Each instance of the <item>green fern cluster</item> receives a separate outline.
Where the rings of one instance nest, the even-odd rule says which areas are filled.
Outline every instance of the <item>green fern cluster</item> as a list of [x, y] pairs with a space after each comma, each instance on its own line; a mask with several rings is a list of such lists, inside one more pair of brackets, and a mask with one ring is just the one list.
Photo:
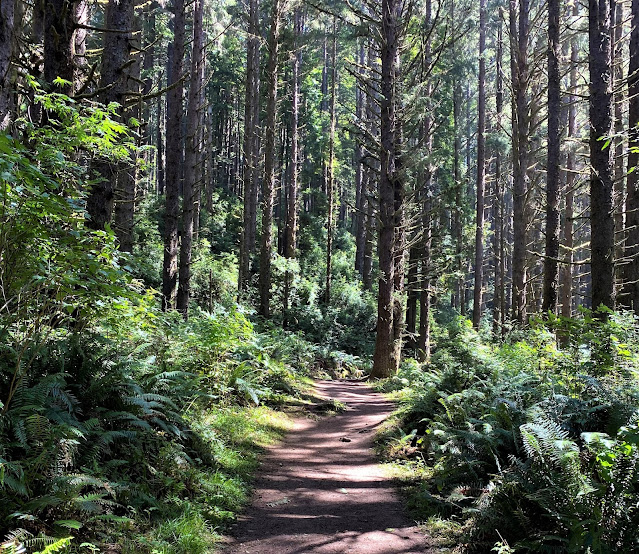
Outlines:
[[442, 334], [431, 364], [421, 369], [407, 366], [393, 382], [407, 385], [400, 412], [408, 437], [430, 469], [413, 501], [424, 517], [438, 515], [466, 521], [468, 550], [489, 551], [498, 541], [522, 552], [635, 552], [639, 547], [635, 530], [639, 524], [638, 445], [639, 385], [636, 380], [636, 352], [639, 346], [632, 318], [615, 317], [613, 341], [621, 352], [612, 353], [605, 365], [598, 349], [607, 330], [596, 329], [593, 321], [580, 324], [594, 327], [563, 349], [558, 347], [552, 331], [540, 324], [521, 339], [501, 345], [484, 345], [465, 322], [455, 322]]
[[[66, 352], [60, 352], [61, 344], [53, 345], [34, 358], [31, 373], [22, 377], [9, 406], [0, 416], [0, 488], [4, 501], [0, 506], [0, 521], [13, 528], [18, 522], [31, 532], [59, 533], [62, 528], [77, 529], [90, 522], [106, 525], [124, 521], [131, 507], [149, 507], [152, 490], [161, 484], [155, 483], [149, 461], [155, 458], [168, 437], [186, 447], [190, 442], [188, 429], [174, 400], [155, 391], [152, 380], [140, 382], [129, 367], [120, 360], [108, 358], [108, 350], [95, 338], [86, 344], [74, 340]], [[64, 369], [51, 365], [53, 358], [63, 362]], [[155, 381], [159, 383], [169, 378], [160, 374]]]

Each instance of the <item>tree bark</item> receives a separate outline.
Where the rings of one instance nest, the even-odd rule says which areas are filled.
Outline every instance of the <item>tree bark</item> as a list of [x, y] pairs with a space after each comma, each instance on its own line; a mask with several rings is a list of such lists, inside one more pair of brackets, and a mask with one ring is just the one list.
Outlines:
[[592, 168], [590, 182], [591, 259], [592, 289], [592, 304], [594, 311], [602, 305], [614, 310], [615, 293], [614, 288], [614, 243], [613, 170], [612, 149], [603, 142], [612, 136], [612, 107], [613, 101], [612, 88], [611, 51], [611, 0], [590, 0], [589, 11], [590, 123], [590, 160]]
[[484, 252], [484, 235], [483, 231], [484, 221], [485, 161], [486, 100], [486, 89], [485, 85], [486, 71], [485, 55], [486, 47], [486, 0], [480, 0], [479, 62], [478, 91], [478, 120], [477, 143], [476, 222], [474, 299], [473, 304], [473, 326], [477, 331], [480, 326], [482, 311], [483, 274]]
[[0, 131], [5, 131], [11, 123], [12, 117], [12, 97], [13, 93], [11, 83], [11, 67], [15, 42], [14, 31], [14, 1], [5, 1], [0, 4]]
[[464, 313], [465, 307], [463, 257], [463, 201], [464, 193], [461, 178], [460, 162], [461, 152], [461, 138], [460, 134], [461, 110], [461, 86], [458, 80], [453, 84], [453, 129], [454, 137], [453, 170], [455, 197], [453, 221], [454, 232], [456, 271], [453, 299], [453, 308], [457, 309], [460, 313]]
[[[299, 139], [299, 110], [300, 86], [301, 47], [300, 43], [302, 32], [302, 19], [301, 8], [297, 6], [294, 16], [294, 45], [292, 75], [291, 137], [290, 174], [287, 193], [287, 204], [285, 238], [285, 257], [290, 260], [296, 258], [298, 217]], [[293, 276], [291, 272], [287, 270], [285, 276], [284, 307], [284, 327], [288, 326], [288, 314], [290, 306], [290, 295]]]
[[87, 0], [77, 0], [74, 6], [74, 20], [76, 25], [76, 29], [73, 37], [74, 57], [74, 68], [73, 91], [76, 92], [84, 82], [87, 75], [88, 67], [86, 56], [86, 46], [87, 30], [81, 26], [88, 25], [90, 20], [90, 12]]
[[[355, 151], [355, 177], [356, 199], [355, 224], [356, 246], [355, 269], [362, 274], [363, 268], [363, 261], [366, 237], [365, 222], [365, 208], [366, 200], [363, 188], [363, 150], [361, 140], [358, 140]], [[356, 119], [358, 124], [363, 126], [365, 96], [361, 82], [357, 87], [356, 92]], [[358, 52], [359, 66], [360, 64], [359, 74], [363, 76], [363, 69], [365, 62], [365, 55], [364, 40], [362, 40]]]
[[364, 177], [363, 190], [367, 198], [365, 207], [366, 211], [365, 228], [366, 226], [362, 274], [362, 282], [364, 290], [368, 291], [372, 291], [373, 281], [373, 253], [377, 228], [376, 209], [376, 203], [374, 197], [374, 182], [370, 170], [367, 170]]
[[512, 81], [514, 99], [513, 106], [513, 216], [513, 256], [512, 263], [513, 285], [513, 317], [519, 324], [525, 324], [527, 319], [526, 293], [527, 277], [527, 216], [526, 201], [528, 190], [529, 131], [530, 127], [528, 99], [528, 71], [529, 0], [519, 0], [519, 11], [517, 23], [517, 0], [510, 0], [511, 65]]
[[[419, 204], [421, 209], [421, 224], [423, 236], [420, 242], [418, 256], [420, 260], [419, 331], [417, 342], [417, 356], [419, 360], [424, 362], [430, 360], [431, 330], [430, 322], [431, 300], [431, 254], [433, 221], [432, 210], [432, 199], [434, 195], [433, 184], [433, 168], [430, 161], [433, 150], [433, 136], [434, 130], [432, 105], [427, 105], [425, 117], [420, 129], [419, 137], [424, 146], [427, 163], [422, 175], [424, 186]], [[422, 70], [429, 73], [432, 68], [432, 51], [430, 37], [424, 46], [424, 66]], [[424, 24], [432, 27], [432, 0], [426, 0]], [[427, 100], [431, 98], [433, 93], [433, 87], [430, 75], [429, 74], [425, 89], [425, 96]]]
[[[562, 306], [561, 313], [563, 317], [572, 317], [573, 281], [574, 240], [573, 225], [574, 188], [576, 177], [576, 158], [575, 147], [571, 140], [568, 151], [566, 165], [566, 180], [565, 203], [563, 227], [563, 244], [565, 248], [565, 258], [567, 263], [562, 268], [561, 302]], [[568, 114], [568, 136], [569, 140], [577, 137], [577, 98], [576, 93], [578, 74], [578, 39], [574, 36], [571, 41], [570, 92]], [[572, 14], [575, 20], [579, 14], [579, 3], [574, 3]]]
[[186, 137], [183, 195], [182, 228], [179, 262], [179, 283], [177, 297], [177, 310], [187, 319], [189, 306], [193, 235], [199, 179], [199, 127], [201, 111], [201, 90], [204, 85], [204, 65], [205, 61], [203, 21], [203, 0], [193, 0], [193, 39], [191, 55], [191, 71], [186, 120]]
[[259, 282], [260, 303], [259, 314], [266, 318], [270, 318], [270, 293], [271, 283], [272, 233], [274, 197], [275, 191], [275, 167], [276, 161], [275, 142], [277, 134], [277, 105], [280, 32], [281, 20], [283, 13], [283, 0], [273, 0], [271, 19], [271, 26], [268, 43], [268, 55], [267, 74], [268, 88], [267, 95], [265, 144], [264, 153], [265, 159], [263, 189], [262, 227]]
[[332, 277], [332, 255], [334, 226], [335, 186], [334, 170], [335, 160], [335, 138], [336, 116], [337, 72], [337, 29], [336, 18], [334, 18], [332, 32], [333, 36], [331, 56], [331, 87], [330, 110], [329, 151], [327, 165], [327, 201], [328, 205], [327, 222], [326, 266], [325, 294], [324, 301], [327, 306], [330, 305]]
[[558, 269], [560, 220], [559, 207], [559, 185], [561, 146], [560, 135], [561, 97], [561, 83], [559, 63], [561, 51], [559, 21], [560, 23], [560, 0], [548, 0], [548, 143], [547, 166], [546, 203], [546, 234], [544, 268], [543, 295], [542, 311], [555, 313], [557, 309], [559, 268]]
[[[615, 232], [620, 234], [624, 230], [625, 212], [625, 185], [624, 142], [622, 135], [624, 131], [624, 120], [623, 115], [625, 99], [624, 90], [623, 28], [624, 22], [624, 5], [623, 0], [612, 0], [611, 6], [614, 23], [612, 30], [612, 37], [613, 43], [612, 52], [614, 103], [614, 132], [615, 132], [613, 157], [614, 161], [614, 210]], [[623, 241], [615, 238], [615, 260], [623, 258]], [[620, 267], [616, 265], [615, 270], [620, 278]]]
[[[495, 337], [499, 337], [504, 328], [505, 306], [505, 256], [504, 195], [504, 189], [502, 177], [502, 149], [498, 147], [495, 154], [495, 228], [493, 239], [493, 248], [495, 272], [494, 280], [495, 286], [493, 321], [493, 333]], [[497, 35], [496, 70], [496, 107], [497, 129], [501, 133], [504, 95], [503, 90], [503, 26], [502, 22], [503, 12], [500, 7]]]
[[[372, 168], [373, 166], [378, 167], [378, 161], [373, 159], [371, 152], [367, 152], [368, 163], [363, 175], [362, 191], [365, 217], [365, 228], [362, 279], [364, 290], [371, 291], [373, 283], [373, 256], [375, 237], [377, 229], [375, 186], [376, 175]], [[377, 136], [379, 131], [377, 123], [379, 119], [379, 109], [378, 96], [369, 77], [366, 86], [366, 126], [371, 136]], [[367, 51], [367, 67], [371, 69], [370, 74], [379, 69], [375, 60], [376, 54], [373, 46], [369, 44]]]
[[181, 186], [183, 164], [182, 163], [182, 150], [183, 86], [182, 79], [185, 44], [185, 9], [184, 0], [173, 0], [173, 29], [174, 37], [173, 42], [169, 49], [169, 67], [167, 84], [171, 87], [167, 95], [166, 132], [166, 182], [164, 228], [163, 288], [163, 310], [174, 308], [177, 289], [179, 240], [178, 233], [179, 207], [179, 193]]
[[243, 227], [240, 248], [239, 281], [238, 286], [240, 292], [245, 292], [248, 288], [250, 276], [250, 259], [255, 247], [255, 241], [257, 190], [258, 143], [257, 139], [259, 122], [259, 72], [260, 56], [259, 49], [260, 45], [259, 26], [259, 0], [250, 0], [247, 48], [247, 57], [244, 126], [243, 153], [243, 172], [244, 196]]
[[403, 276], [394, 274], [396, 270], [401, 271], [401, 266], [395, 262], [401, 256], [398, 231], [398, 204], [403, 198], [403, 182], [398, 170], [398, 141], [400, 137], [398, 132], [397, 91], [401, 9], [402, 3], [398, 0], [382, 0], [381, 9], [382, 24], [381, 43], [381, 97], [380, 101], [381, 113], [380, 137], [381, 141], [380, 157], [381, 165], [379, 184], [379, 196], [380, 226], [378, 238], [379, 276], [377, 331], [371, 378], [384, 378], [394, 374], [399, 369], [396, 341], [401, 344], [401, 338], [396, 336], [397, 325], [394, 319], [398, 312], [396, 304], [402, 291], [395, 288], [403, 282]]
[[166, 182], [165, 177], [165, 166], [164, 159], [165, 153], [164, 146], [163, 129], [166, 125], [165, 108], [162, 97], [158, 96], [157, 101], [157, 115], [158, 119], [156, 132], [157, 166], [157, 191], [159, 195], [164, 195], [165, 187]]
[[[136, 201], [136, 188], [138, 180], [137, 161], [134, 157], [131, 163], [123, 163], [118, 172], [115, 186], [114, 209], [114, 230], [118, 239], [120, 250], [126, 252], [133, 252], [133, 245], [134, 221]], [[141, 78], [141, 61], [139, 52], [142, 47], [139, 38], [141, 31], [141, 22], [139, 17], [130, 22], [131, 28], [135, 27], [137, 32], [131, 38], [129, 48], [130, 64], [126, 72], [126, 81], [124, 87], [126, 93], [139, 93]], [[122, 117], [127, 123], [132, 118], [141, 121], [141, 101], [137, 101], [129, 106], [122, 105]], [[137, 142], [138, 147], [142, 146], [139, 135]], [[126, 96], [121, 102], [126, 102]], [[142, 128], [137, 130], [141, 132]]]
[[[132, 31], [134, 15], [135, 0], [110, 0], [106, 8], [105, 23], [107, 28], [119, 31], [112, 33], [105, 33], [99, 87], [102, 92], [99, 100], [106, 105], [113, 103], [119, 104], [116, 113], [122, 121], [125, 117], [126, 94], [132, 83], [132, 67], [129, 62], [133, 47], [133, 35]], [[94, 166], [102, 179], [93, 185], [87, 197], [86, 209], [89, 215], [89, 226], [93, 229], [104, 229], [107, 224], [111, 223], [118, 180], [126, 178], [120, 174], [130, 168], [130, 164], [123, 162], [110, 164], [101, 162]], [[125, 239], [124, 249], [128, 249], [128, 243]]]
[[407, 292], [406, 323], [405, 322], [407, 336], [406, 345], [407, 350], [414, 351], [417, 343], [417, 319], [420, 284], [419, 279], [419, 249], [415, 246], [410, 248], [409, 253], [406, 288]]
[[626, 220], [626, 231], [624, 257], [624, 282], [621, 299], [625, 307], [632, 309], [639, 314], [639, 174], [636, 168], [639, 166], [639, 26], [639, 0], [632, 0], [631, 13], [630, 62], [628, 72], [629, 128], [629, 141], [627, 189]]
[[47, 2], [44, 12], [44, 79], [51, 87], [56, 78], [62, 78], [69, 83], [59, 86], [56, 90], [64, 94], [72, 95], [73, 87], [75, 63], [74, 59], [75, 49], [74, 35], [76, 24], [75, 18], [77, 0], [44, 0]]

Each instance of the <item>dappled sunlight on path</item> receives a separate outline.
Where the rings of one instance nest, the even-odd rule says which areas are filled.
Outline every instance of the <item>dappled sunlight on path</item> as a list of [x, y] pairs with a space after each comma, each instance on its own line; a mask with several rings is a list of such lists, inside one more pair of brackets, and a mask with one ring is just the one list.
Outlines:
[[224, 551], [230, 554], [293, 554], [316, 553], [405, 554], [428, 552], [427, 539], [408, 519], [391, 483], [373, 457], [372, 442], [374, 431], [388, 416], [393, 408], [391, 403], [362, 383], [343, 381], [322, 381], [317, 384], [318, 393], [345, 403], [348, 407], [344, 413], [314, 421], [309, 419], [297, 420], [295, 427], [282, 444], [270, 450], [261, 468], [252, 505], [234, 530], [234, 538]]

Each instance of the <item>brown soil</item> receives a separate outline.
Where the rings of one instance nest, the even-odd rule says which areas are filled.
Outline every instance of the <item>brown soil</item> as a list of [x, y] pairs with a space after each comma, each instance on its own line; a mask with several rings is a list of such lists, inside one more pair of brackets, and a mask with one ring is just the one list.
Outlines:
[[374, 431], [388, 416], [393, 408], [391, 403], [362, 383], [350, 381], [319, 381], [316, 389], [322, 396], [340, 401], [347, 405], [346, 412], [314, 421], [308, 418], [297, 420], [294, 429], [282, 443], [268, 452], [261, 468], [252, 505], [238, 523], [229, 544], [223, 551], [229, 554], [296, 554], [319, 553], [404, 554], [430, 552], [427, 539], [407, 517], [391, 483], [375, 460], [372, 449]]

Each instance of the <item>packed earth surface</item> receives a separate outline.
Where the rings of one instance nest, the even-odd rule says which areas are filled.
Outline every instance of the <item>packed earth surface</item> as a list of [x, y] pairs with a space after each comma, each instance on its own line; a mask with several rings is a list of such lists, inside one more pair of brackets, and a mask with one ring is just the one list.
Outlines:
[[294, 429], [285, 440], [266, 454], [256, 486], [253, 502], [234, 530], [233, 537], [224, 552], [228, 554], [360, 553], [377, 554], [423, 553], [429, 551], [428, 540], [407, 516], [391, 481], [376, 462], [372, 447], [374, 433], [391, 412], [394, 406], [380, 394], [375, 393], [363, 383], [354, 381], [319, 381], [316, 391], [325, 398], [338, 401], [346, 405], [346, 410], [340, 414], [315, 420], [307, 418], [297, 420]]

